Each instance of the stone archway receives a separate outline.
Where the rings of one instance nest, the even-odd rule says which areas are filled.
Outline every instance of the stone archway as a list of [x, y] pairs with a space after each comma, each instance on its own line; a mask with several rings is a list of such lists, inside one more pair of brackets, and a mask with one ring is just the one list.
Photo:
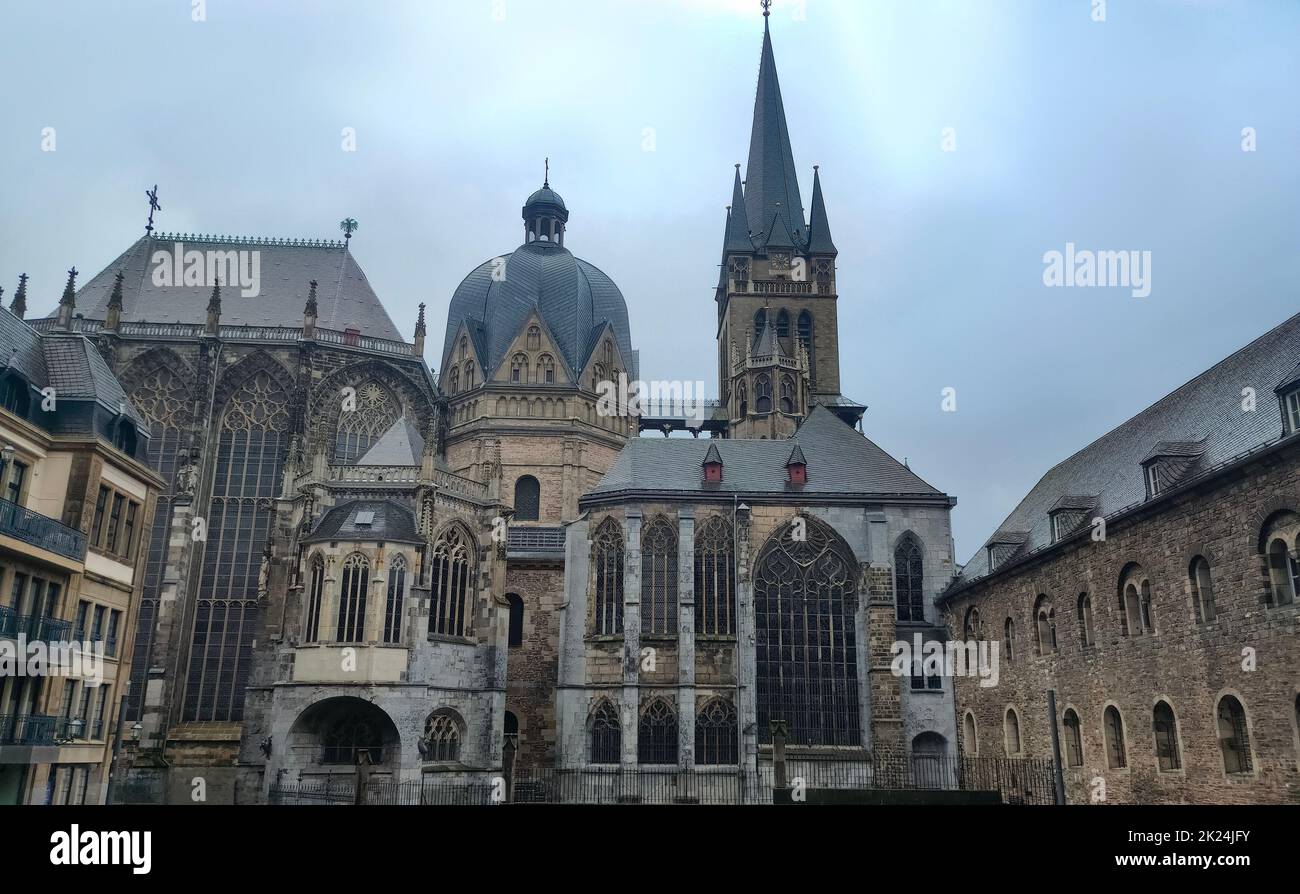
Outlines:
[[400, 735], [392, 719], [376, 704], [354, 696], [334, 696], [315, 703], [303, 710], [290, 729], [284, 753], [283, 768], [301, 775], [352, 773], [364, 751], [372, 767], [396, 774], [401, 765]]

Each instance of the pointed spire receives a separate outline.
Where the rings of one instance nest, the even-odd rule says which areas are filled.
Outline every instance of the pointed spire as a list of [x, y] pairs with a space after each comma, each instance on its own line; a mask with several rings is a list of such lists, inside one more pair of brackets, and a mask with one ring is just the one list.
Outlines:
[[802, 451], [797, 441], [796, 441], [785, 465], [787, 472], [787, 481], [792, 484], [801, 485], [806, 483], [806, 476], [807, 464]]
[[219, 333], [219, 325], [221, 310], [221, 300], [220, 296], [221, 286], [219, 278], [215, 281], [212, 294], [207, 307], [207, 317], [205, 331], [207, 335], [214, 336]]
[[785, 222], [785, 229], [802, 243], [804, 236], [803, 209], [769, 32], [766, 18], [746, 177], [746, 204], [748, 228], [758, 241], [764, 242], [772, 216], [777, 213]]
[[124, 278], [123, 272], [119, 270], [116, 275], [114, 285], [107, 307], [105, 323], [105, 329], [115, 331], [119, 328], [123, 306], [123, 292], [122, 285]]
[[11, 305], [11, 310], [18, 318], [23, 319], [27, 310], [27, 306], [26, 302], [28, 275], [24, 273], [20, 275], [19, 284]]
[[723, 252], [753, 252], [754, 245], [749, 235], [748, 220], [739, 164], [736, 164], [732, 201], [728, 218]]
[[814, 166], [814, 178], [812, 206], [809, 235], [809, 253], [814, 254], [837, 255], [837, 250], [832, 240], [819, 177], [819, 166]]
[[314, 318], [318, 317], [317, 287], [318, 283], [315, 279], [309, 282], [309, 294], [304, 309], [304, 316]]
[[414, 347], [414, 354], [418, 357], [423, 357], [426, 334], [425, 309], [425, 303], [420, 303], [419, 307], [417, 320], [415, 328]]
[[64, 330], [70, 330], [75, 309], [75, 280], [78, 272], [75, 266], [68, 271], [68, 279], [58, 307], [57, 322], [57, 328]]

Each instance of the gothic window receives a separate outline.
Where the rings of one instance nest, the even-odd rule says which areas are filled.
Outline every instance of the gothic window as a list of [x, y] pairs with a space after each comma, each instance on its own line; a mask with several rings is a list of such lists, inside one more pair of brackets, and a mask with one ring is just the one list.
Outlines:
[[1119, 599], [1121, 633], [1128, 636], [1139, 636], [1153, 632], [1151, 600], [1151, 587], [1140, 565], [1131, 562], [1124, 570], [1121, 576]]
[[1175, 771], [1181, 769], [1181, 761], [1178, 743], [1177, 722], [1172, 708], [1164, 701], [1158, 701], [1153, 712], [1153, 730], [1155, 738], [1158, 766], [1161, 771]]
[[428, 633], [460, 637], [466, 636], [469, 625], [470, 596], [474, 590], [473, 574], [477, 564], [477, 549], [470, 534], [461, 525], [452, 525], [441, 534], [434, 547], [432, 564], [432, 604]]
[[1057, 643], [1054, 607], [1052, 600], [1047, 595], [1038, 595], [1034, 607], [1035, 635], [1038, 656], [1044, 656], [1057, 651]]
[[743, 380], [737, 385], [737, 391], [738, 417], [745, 417], [748, 413], [748, 395], [747, 386]]
[[463, 360], [466, 358], [468, 350], [468, 344], [467, 337], [463, 336], [461, 337], [459, 345], [459, 359]]
[[755, 380], [755, 398], [756, 412], [762, 414], [771, 412], [772, 406], [772, 388], [769, 376], [761, 373]]
[[359, 459], [390, 429], [400, 416], [400, 408], [385, 388], [373, 381], [355, 389], [341, 391], [339, 395], [340, 405], [337, 422], [333, 462], [337, 465], [352, 465]]
[[589, 723], [590, 731], [590, 763], [595, 764], [617, 764], [621, 762], [621, 725], [617, 710], [608, 700], [602, 700], [592, 713]]
[[1015, 624], [1013, 618], [1009, 617], [1005, 620], [1004, 629], [1004, 644], [1005, 656], [1008, 661], [1014, 661], [1015, 645]]
[[524, 606], [521, 597], [513, 593], [506, 595], [508, 606], [508, 647], [518, 647], [523, 644], [524, 626]]
[[1103, 722], [1107, 764], [1110, 769], [1121, 769], [1127, 767], [1127, 760], [1122, 718], [1117, 708], [1113, 705], [1107, 707], [1104, 712]]
[[544, 354], [539, 358], [538, 365], [538, 378], [540, 382], [547, 384], [555, 384], [555, 366], [554, 359], [548, 354]]
[[371, 764], [383, 763], [383, 744], [381, 731], [364, 718], [350, 713], [344, 715], [327, 727], [322, 736], [322, 748], [321, 763], [328, 765], [344, 765], [355, 766], [362, 752], [367, 753]]
[[[788, 339], [790, 334], [790, 320], [788, 312], [782, 308], [777, 315], [776, 326], [776, 335], [782, 339]], [[788, 344], [783, 341], [783, 345]]]
[[155, 509], [145, 561], [141, 594], [141, 603], [124, 718], [133, 721], [140, 719], [151, 658], [162, 575], [166, 564], [175, 476], [182, 454], [181, 440], [189, 405], [189, 392], [181, 377], [165, 366], [159, 366], [147, 374], [133, 391], [131, 397], [133, 404], [149, 424], [151, 436], [146, 449], [146, 461], [156, 469], [165, 482], [155, 501]]
[[274, 514], [269, 502], [278, 494], [287, 443], [288, 401], [286, 393], [267, 371], [261, 370], [248, 377], [230, 396], [218, 430], [212, 494], [207, 519], [205, 547], [182, 715], [185, 721], [242, 721], [244, 694], [248, 681], [257, 613], [258, 578], [264, 546], [269, 538]]
[[615, 635], [623, 633], [623, 596], [624, 548], [622, 528], [614, 518], [607, 518], [598, 528], [592, 540], [592, 562], [595, 588], [594, 599], [595, 616], [594, 633], [601, 635]]
[[1218, 737], [1223, 759], [1225, 772], [1231, 774], [1248, 774], [1252, 772], [1252, 765], [1248, 730], [1244, 708], [1238, 699], [1230, 695], [1226, 695], [1220, 700], [1217, 711]]
[[976, 721], [973, 713], [969, 711], [965, 715], [963, 727], [963, 750], [966, 756], [978, 756], [978, 742]]
[[672, 708], [664, 699], [655, 698], [642, 710], [638, 726], [638, 763], [653, 765], [676, 765], [678, 761], [678, 725], [676, 715]]
[[310, 565], [307, 609], [304, 623], [303, 638], [303, 643], [313, 643], [318, 641], [320, 617], [322, 606], [324, 583], [324, 562], [319, 554], [313, 558]]
[[342, 580], [339, 594], [336, 633], [336, 642], [364, 642], [367, 599], [369, 587], [370, 564], [366, 557], [358, 553], [354, 553], [343, 563]]
[[526, 475], [521, 477], [515, 482], [514, 497], [514, 506], [515, 510], [514, 521], [538, 521], [540, 514], [540, 486], [538, 481], [534, 476]]
[[391, 561], [388, 569], [387, 592], [385, 607], [383, 641], [388, 644], [396, 644], [401, 642], [407, 564], [404, 556], [398, 553]]
[[450, 396], [459, 393], [459, 369], [456, 367], [452, 367], [448, 375], [448, 383], [447, 392]]
[[968, 641], [977, 640], [982, 639], [983, 628], [980, 619], [980, 615], [977, 607], [972, 606], [966, 610], [963, 626], [963, 638]]
[[1189, 580], [1195, 616], [1197, 623], [1207, 623], [1215, 619], [1215, 611], [1213, 589], [1209, 563], [1203, 556], [1197, 556], [1192, 560], [1189, 570]]
[[734, 636], [735, 572], [732, 525], [721, 516], [713, 516], [700, 525], [695, 531], [694, 558], [695, 631], [697, 635]]
[[475, 365], [473, 359], [465, 361], [464, 387], [466, 391], [472, 390], [475, 386]]
[[526, 336], [526, 348], [530, 351], [537, 351], [540, 347], [540, 328], [535, 325], [528, 328]]
[[647, 524], [642, 533], [641, 602], [641, 633], [654, 636], [672, 636], [676, 634], [677, 620], [677, 532], [675, 526], [661, 515]]
[[772, 535], [759, 554], [754, 566], [754, 587], [757, 729], [761, 742], [771, 742], [771, 721], [782, 720], [789, 724], [791, 745], [859, 746], [861, 739], [857, 670], [855, 615], [858, 564], [847, 544], [825, 523], [813, 517], [801, 517], [803, 538], [793, 538], [794, 524], [788, 523]]
[[759, 309], [754, 316], [754, 333], [753, 337], [755, 346], [757, 346], [759, 339], [762, 334], [767, 321], [766, 309]]
[[894, 557], [895, 585], [897, 613], [899, 621], [908, 621], [921, 622], [925, 621], [923, 589], [923, 563], [922, 552], [919, 545], [913, 537], [905, 535], [896, 546]]
[[780, 408], [782, 413], [789, 414], [793, 414], [796, 408], [795, 387], [793, 378], [789, 376], [782, 376], [780, 384]]
[[808, 358], [810, 379], [812, 384], [816, 386], [816, 366], [814, 360], [814, 331], [812, 315], [806, 310], [800, 313], [797, 323], [797, 337], [804, 348]]
[[425, 723], [424, 738], [427, 748], [424, 759], [431, 762], [453, 762], [459, 759], [461, 736], [459, 724], [451, 714], [445, 712], [432, 714]]
[[511, 383], [524, 383], [527, 379], [528, 359], [526, 355], [520, 353], [513, 356], [511, 360], [510, 379]]
[[1009, 707], [1004, 717], [1004, 742], [1005, 752], [1008, 757], [1015, 757], [1021, 754], [1022, 745], [1018, 715], [1015, 709]]
[[730, 701], [720, 698], [713, 698], [699, 712], [696, 719], [695, 736], [695, 757], [697, 765], [738, 765], [738, 723], [736, 710]]
[[1095, 642], [1094, 624], [1090, 596], [1085, 592], [1079, 595], [1077, 605], [1077, 616], [1082, 647], [1091, 647]]
[[1067, 766], [1073, 768], [1083, 766], [1083, 759], [1082, 742], [1079, 718], [1076, 712], [1072, 709], [1066, 709], [1063, 718], [1063, 724]]

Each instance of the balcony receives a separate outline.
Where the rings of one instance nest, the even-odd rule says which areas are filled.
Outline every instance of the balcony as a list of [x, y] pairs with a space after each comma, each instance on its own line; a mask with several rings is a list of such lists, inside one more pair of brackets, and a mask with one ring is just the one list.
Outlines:
[[561, 555], [565, 552], [566, 536], [565, 528], [556, 526], [532, 527], [511, 526], [508, 530], [507, 541], [508, 553], [513, 556], [520, 554], [550, 554]]
[[41, 745], [50, 745], [55, 744], [56, 718], [48, 715], [0, 715], [0, 745], [36, 746]]
[[66, 640], [71, 627], [71, 622], [64, 620], [37, 615], [17, 615], [11, 607], [0, 606], [0, 638], [15, 639], [23, 635], [27, 641], [58, 642]]
[[85, 534], [58, 521], [4, 499], [0, 499], [0, 535], [5, 535], [79, 562], [85, 559], [87, 543]]

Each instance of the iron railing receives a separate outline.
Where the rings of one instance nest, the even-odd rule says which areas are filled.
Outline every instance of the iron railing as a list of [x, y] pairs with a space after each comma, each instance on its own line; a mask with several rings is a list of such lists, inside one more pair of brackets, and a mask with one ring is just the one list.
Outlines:
[[[364, 785], [365, 805], [394, 806], [422, 806], [439, 805], [482, 806], [501, 802], [504, 786], [489, 783], [445, 782], [432, 778], [411, 782], [375, 781]], [[268, 799], [271, 804], [292, 805], [348, 806], [357, 803], [355, 776], [347, 775], [283, 782], [271, 785]]]
[[85, 534], [56, 520], [18, 505], [6, 499], [0, 499], [0, 533], [78, 561], [85, 561], [87, 539]]
[[66, 640], [71, 628], [70, 621], [38, 615], [17, 615], [11, 607], [0, 607], [0, 638], [17, 638], [23, 635], [29, 642], [36, 641], [55, 643]]
[[56, 718], [48, 715], [0, 715], [0, 745], [49, 745], [55, 743]]
[[565, 529], [561, 527], [517, 527], [513, 526], [508, 529], [508, 551], [561, 553], [565, 551], [566, 536]]

